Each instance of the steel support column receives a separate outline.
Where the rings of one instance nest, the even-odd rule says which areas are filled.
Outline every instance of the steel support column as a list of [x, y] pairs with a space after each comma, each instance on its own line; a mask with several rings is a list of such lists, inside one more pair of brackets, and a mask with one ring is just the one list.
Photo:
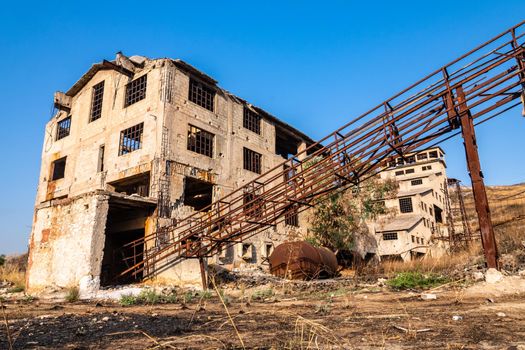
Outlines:
[[203, 257], [199, 257], [199, 261], [201, 277], [202, 280], [203, 290], [207, 290], [208, 288], [208, 281], [206, 272], [206, 268], [205, 264], [204, 259]]
[[463, 137], [467, 163], [469, 174], [471, 179], [476, 211], [477, 211], [479, 225], [481, 233], [481, 239], [488, 268], [498, 268], [498, 256], [496, 243], [484, 181], [481, 169], [472, 115], [466, 103], [465, 94], [461, 86], [456, 89], [459, 107], [461, 128]]

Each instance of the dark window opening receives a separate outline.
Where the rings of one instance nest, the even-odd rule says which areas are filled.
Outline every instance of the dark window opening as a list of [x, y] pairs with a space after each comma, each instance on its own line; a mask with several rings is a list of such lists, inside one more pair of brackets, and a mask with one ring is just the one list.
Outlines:
[[138, 124], [122, 131], [121, 132], [120, 137], [119, 156], [127, 154], [139, 149], [142, 148], [143, 123]]
[[54, 161], [52, 164], [52, 175], [51, 179], [52, 181], [64, 178], [65, 176], [66, 158], [68, 157], [64, 157]]
[[407, 174], [411, 174], [415, 172], [416, 171], [412, 168], [408, 168], [410, 169], [406, 169], [405, 173]]
[[423, 171], [430, 170], [433, 168], [429, 165], [427, 166], [423, 166], [422, 169]]
[[150, 176], [150, 172], [133, 176], [124, 179], [109, 183], [109, 185], [113, 187], [114, 191], [118, 193], [123, 193], [127, 195], [138, 195], [142, 197], [149, 197]]
[[407, 163], [407, 164], [414, 163], [416, 160], [414, 155], [406, 157]]
[[97, 172], [101, 172], [104, 171], [104, 161], [105, 145], [100, 145], [99, 148], [98, 159], [97, 168]]
[[396, 240], [398, 239], [398, 235], [397, 232], [385, 232], [387, 233], [383, 233], [383, 240]]
[[253, 245], [249, 243], [246, 243], [242, 244], [242, 259], [248, 262], [253, 262], [255, 261]]
[[412, 235], [411, 238], [412, 243], [415, 243], [415, 236]]
[[418, 154], [417, 157], [418, 160], [424, 160], [428, 158], [427, 153], [420, 153], [422, 154]]
[[434, 213], [435, 221], [438, 223], [443, 223], [443, 217], [442, 212], [443, 210], [437, 206], [435, 204], [434, 207]]
[[208, 206], [212, 203], [213, 195], [213, 184], [208, 182], [203, 181], [192, 177], [185, 177], [184, 198], [184, 204], [193, 208], [198, 211], [206, 210], [207, 211], [209, 210]]
[[126, 86], [125, 103], [125, 107], [129, 106], [141, 100], [143, 100], [146, 96], [147, 79], [147, 75], [143, 75], [127, 84]]
[[69, 136], [70, 132], [71, 122], [71, 116], [68, 116], [68, 117], [60, 121], [57, 125], [57, 129], [56, 140], [59, 140], [65, 137]]
[[433, 151], [429, 152], [429, 158], [438, 158], [438, 152], [436, 151]]
[[261, 198], [257, 195], [253, 193], [249, 192], [245, 192], [243, 195], [243, 210], [246, 215], [253, 218], [258, 219], [262, 217], [264, 204]]
[[404, 161], [403, 158], [397, 158], [397, 165], [404, 165]]
[[187, 148], [188, 150], [211, 157], [213, 157], [213, 146], [214, 134], [208, 132], [194, 126], [189, 125], [188, 133]]
[[190, 101], [213, 112], [214, 108], [214, 102], [215, 90], [204, 84], [200, 82], [190, 79], [189, 96]]
[[256, 133], [259, 134], [261, 133], [261, 117], [255, 112], [249, 109], [248, 107], [244, 106], [243, 113], [243, 127]]
[[298, 154], [298, 146], [301, 141], [296, 137], [286, 130], [276, 124], [275, 129], [276, 135], [275, 144], [276, 150], [275, 148], [275, 153], [282, 156], [283, 158], [287, 159], [294, 155]]
[[397, 172], [396, 170], [395, 175], [398, 176], [404, 175], [404, 171], [402, 170], [398, 171]]
[[104, 87], [104, 80], [93, 87], [91, 109], [90, 122], [94, 121], [100, 118], [101, 116], [103, 99]]
[[285, 216], [285, 224], [291, 226], [298, 227], [299, 225], [297, 205], [293, 205], [286, 211]]
[[243, 165], [244, 169], [260, 174], [261, 172], [262, 155], [261, 154], [244, 147], [243, 150]]
[[408, 213], [413, 212], [413, 209], [412, 200], [409, 196], [408, 198], [401, 198], [399, 199], [400, 211], [402, 213]]
[[274, 248], [273, 244], [270, 243], [266, 243], [265, 246], [265, 257], [268, 258], [269, 258], [269, 257], [273, 252]]
[[411, 185], [414, 186], [423, 184], [423, 180], [421, 179], [416, 179], [411, 181]]

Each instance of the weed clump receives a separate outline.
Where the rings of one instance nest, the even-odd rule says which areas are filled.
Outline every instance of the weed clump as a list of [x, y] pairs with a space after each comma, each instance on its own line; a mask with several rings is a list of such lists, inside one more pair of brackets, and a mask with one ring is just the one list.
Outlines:
[[417, 289], [426, 289], [434, 287], [449, 282], [449, 281], [446, 277], [432, 273], [424, 274], [420, 272], [400, 272], [393, 278], [387, 281], [387, 284], [392, 288], [396, 290]]
[[76, 287], [73, 287], [69, 288], [67, 293], [65, 299], [67, 302], [71, 303], [75, 302], [79, 300], [79, 288], [75, 286]]

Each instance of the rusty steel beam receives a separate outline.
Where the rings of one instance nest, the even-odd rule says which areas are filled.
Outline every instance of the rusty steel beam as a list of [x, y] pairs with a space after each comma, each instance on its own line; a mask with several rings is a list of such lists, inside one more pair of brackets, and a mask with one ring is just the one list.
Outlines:
[[498, 255], [496, 241], [487, 196], [480, 164], [477, 144], [472, 115], [466, 101], [466, 97], [461, 86], [456, 89], [458, 99], [461, 127], [469, 175], [471, 179], [476, 211], [478, 215], [479, 226], [481, 233], [481, 238], [487, 265], [490, 268], [498, 268]]

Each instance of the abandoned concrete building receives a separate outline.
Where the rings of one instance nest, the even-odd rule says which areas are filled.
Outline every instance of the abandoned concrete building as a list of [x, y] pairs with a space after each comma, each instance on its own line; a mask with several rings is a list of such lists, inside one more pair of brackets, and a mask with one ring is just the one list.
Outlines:
[[428, 255], [433, 256], [439, 256], [445, 253], [448, 248], [448, 224], [450, 207], [447, 186], [446, 166], [443, 149], [435, 147], [404, 155], [406, 157], [398, 157], [389, 164], [388, 168], [381, 172], [381, 179], [395, 179], [399, 185], [399, 190], [395, 198], [385, 200], [385, 206], [392, 211], [391, 215], [386, 215], [375, 222], [370, 224], [370, 228], [374, 234], [378, 243], [377, 254], [383, 259], [400, 259], [407, 261]]
[[[160, 226], [169, 224], [196, 211], [205, 210], [209, 204], [280, 163], [291, 154], [295, 154], [313, 143], [309, 137], [259, 108], [220, 88], [215, 80], [181, 60], [164, 59], [150, 59], [140, 56], [127, 57], [119, 52], [115, 60], [94, 64], [66, 93], [56, 92], [54, 100], [56, 112], [46, 126], [30, 247], [27, 283], [28, 290], [36, 291], [47, 286], [66, 287], [79, 284], [94, 289], [111, 284], [133, 282], [141, 278], [115, 280], [127, 266], [120, 248], [126, 243], [153, 233]], [[215, 257], [216, 262], [233, 266], [263, 262], [278, 242], [283, 241], [290, 231], [305, 229], [303, 214], [291, 213], [282, 224], [250, 239], [226, 249]], [[199, 280], [198, 265], [189, 262], [174, 267], [160, 275], [168, 280]]]

